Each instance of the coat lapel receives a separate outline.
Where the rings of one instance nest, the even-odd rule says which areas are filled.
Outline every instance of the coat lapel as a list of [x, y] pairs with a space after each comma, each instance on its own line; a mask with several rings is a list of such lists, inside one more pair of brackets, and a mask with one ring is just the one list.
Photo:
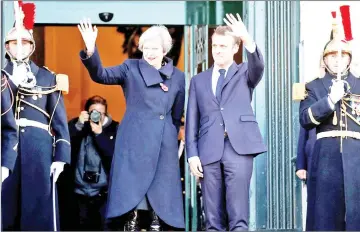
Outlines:
[[223, 90], [226, 85], [227, 85], [237, 72], [238, 70], [237, 65], [234, 61], [231, 66], [230, 66], [228, 71], [226, 75], [226, 77], [223, 84], [222, 89]]
[[357, 83], [356, 79], [358, 79], [350, 72], [349, 72], [348, 76], [347, 80], [348, 78], [348, 82], [351, 87], [350, 90], [351, 93], [352, 89], [356, 89], [356, 85]]
[[164, 57], [164, 58], [166, 62], [167, 63], [158, 70], [162, 75], [166, 77], [166, 79], [170, 79], [173, 73], [174, 68], [173, 63], [173, 62], [170, 58]]
[[164, 81], [163, 80], [159, 72], [159, 71], [149, 64], [144, 59], [140, 59], [139, 62], [139, 68], [145, 83], [147, 87], [155, 85], [160, 83]]
[[39, 68], [34, 62], [30, 61], [29, 63], [31, 71], [34, 75], [35, 76], [36, 76], [39, 70]]
[[6, 66], [4, 68], [5, 71], [11, 75], [12, 75], [13, 71], [13, 63], [9, 60], [6, 61]]

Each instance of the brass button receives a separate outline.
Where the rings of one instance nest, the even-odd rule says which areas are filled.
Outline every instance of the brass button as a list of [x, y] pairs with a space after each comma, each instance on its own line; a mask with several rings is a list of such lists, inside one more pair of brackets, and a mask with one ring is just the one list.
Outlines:
[[32, 96], [33, 100], [37, 100], [37, 96], [35, 95]]
[[225, 109], [223, 108], [219, 109], [222, 111]]
[[24, 96], [23, 95], [19, 96], [23, 99], [24, 99]]
[[160, 115], [160, 119], [163, 120], [164, 119], [164, 115]]
[[113, 136], [110, 136], [111, 141], [113, 138]]
[[25, 130], [23, 129], [21, 129], [21, 132], [25, 132]]
[[22, 110], [24, 110], [24, 107], [19, 108]]

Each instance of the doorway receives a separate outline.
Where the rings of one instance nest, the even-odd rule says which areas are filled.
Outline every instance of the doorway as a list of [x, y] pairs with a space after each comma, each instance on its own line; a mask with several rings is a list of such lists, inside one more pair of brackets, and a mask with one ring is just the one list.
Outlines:
[[[40, 66], [45, 66], [56, 73], [62, 73], [69, 76], [69, 94], [64, 95], [64, 99], [68, 120], [78, 117], [84, 106], [86, 100], [93, 95], [99, 95], [105, 98], [108, 102], [109, 112], [113, 119], [120, 122], [126, 110], [126, 105], [121, 86], [107, 86], [96, 83], [92, 81], [86, 69], [82, 63], [79, 56], [79, 52], [85, 48], [81, 35], [76, 25], [53, 25], [41, 24], [34, 27], [34, 37], [36, 41], [36, 49], [33, 55], [32, 60]], [[99, 31], [96, 43], [104, 67], [119, 65], [129, 58], [141, 58], [142, 54], [137, 48], [139, 36], [149, 27], [146, 25], [124, 25], [114, 26], [97, 26]], [[173, 39], [173, 47], [168, 56], [174, 60], [174, 65], [184, 72], [184, 41], [183, 37], [184, 31], [183, 26], [178, 26], [166, 25], [168, 28]]]

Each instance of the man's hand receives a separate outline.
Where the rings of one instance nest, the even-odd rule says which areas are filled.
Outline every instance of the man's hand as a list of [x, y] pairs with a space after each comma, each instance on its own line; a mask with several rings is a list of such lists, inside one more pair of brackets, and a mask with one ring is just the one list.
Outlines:
[[302, 180], [306, 180], [307, 178], [307, 171], [303, 169], [301, 169], [297, 171], [296, 174], [298, 178]]
[[2, 181], [3, 183], [5, 179], [9, 176], [10, 172], [10, 170], [6, 167], [3, 166], [1, 167], [2, 173], [1, 172]]
[[56, 182], [59, 176], [64, 169], [65, 162], [58, 161], [51, 163], [50, 172], [50, 176], [53, 175], [54, 181], [55, 182]]
[[185, 127], [183, 126], [181, 126], [179, 132], [178, 136], [178, 140], [186, 141], [185, 140]]
[[202, 167], [201, 162], [198, 156], [193, 156], [195, 157], [192, 157], [188, 159], [191, 172], [194, 176], [203, 178], [203, 171]]
[[101, 134], [102, 132], [102, 124], [100, 121], [99, 124], [95, 123], [92, 121], [90, 121], [90, 123], [93, 133], [97, 134]]
[[241, 18], [239, 14], [237, 12], [237, 19], [232, 15], [234, 14], [226, 14], [227, 19], [225, 18], [223, 19], [227, 26], [228, 26], [231, 28], [232, 32], [228, 32], [227, 34], [240, 38], [243, 43], [244, 46], [246, 47], [251, 46], [251, 45], [253, 42], [253, 40], [248, 32], [246, 27]]
[[79, 122], [83, 124], [89, 120], [89, 113], [86, 111], [82, 111], [79, 116]]

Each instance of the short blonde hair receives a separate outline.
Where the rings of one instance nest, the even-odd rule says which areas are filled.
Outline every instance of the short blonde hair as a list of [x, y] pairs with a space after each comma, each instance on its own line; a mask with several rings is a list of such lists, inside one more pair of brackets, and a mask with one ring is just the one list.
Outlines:
[[[218, 26], [214, 31], [211, 38], [216, 34], [216, 35], [220, 35], [224, 36], [227, 35], [227, 32], [232, 32], [232, 30], [230, 26]], [[234, 42], [235, 44], [240, 45], [241, 41], [241, 39], [237, 37], [233, 36], [232, 37], [234, 38]]]
[[150, 39], [159, 38], [160, 38], [164, 53], [166, 54], [171, 50], [173, 43], [173, 42], [172, 38], [168, 30], [165, 26], [161, 25], [155, 25], [157, 26], [152, 26], [143, 33], [142, 34], [139, 39], [139, 50], [142, 51], [143, 51], [143, 46], [146, 41]]

